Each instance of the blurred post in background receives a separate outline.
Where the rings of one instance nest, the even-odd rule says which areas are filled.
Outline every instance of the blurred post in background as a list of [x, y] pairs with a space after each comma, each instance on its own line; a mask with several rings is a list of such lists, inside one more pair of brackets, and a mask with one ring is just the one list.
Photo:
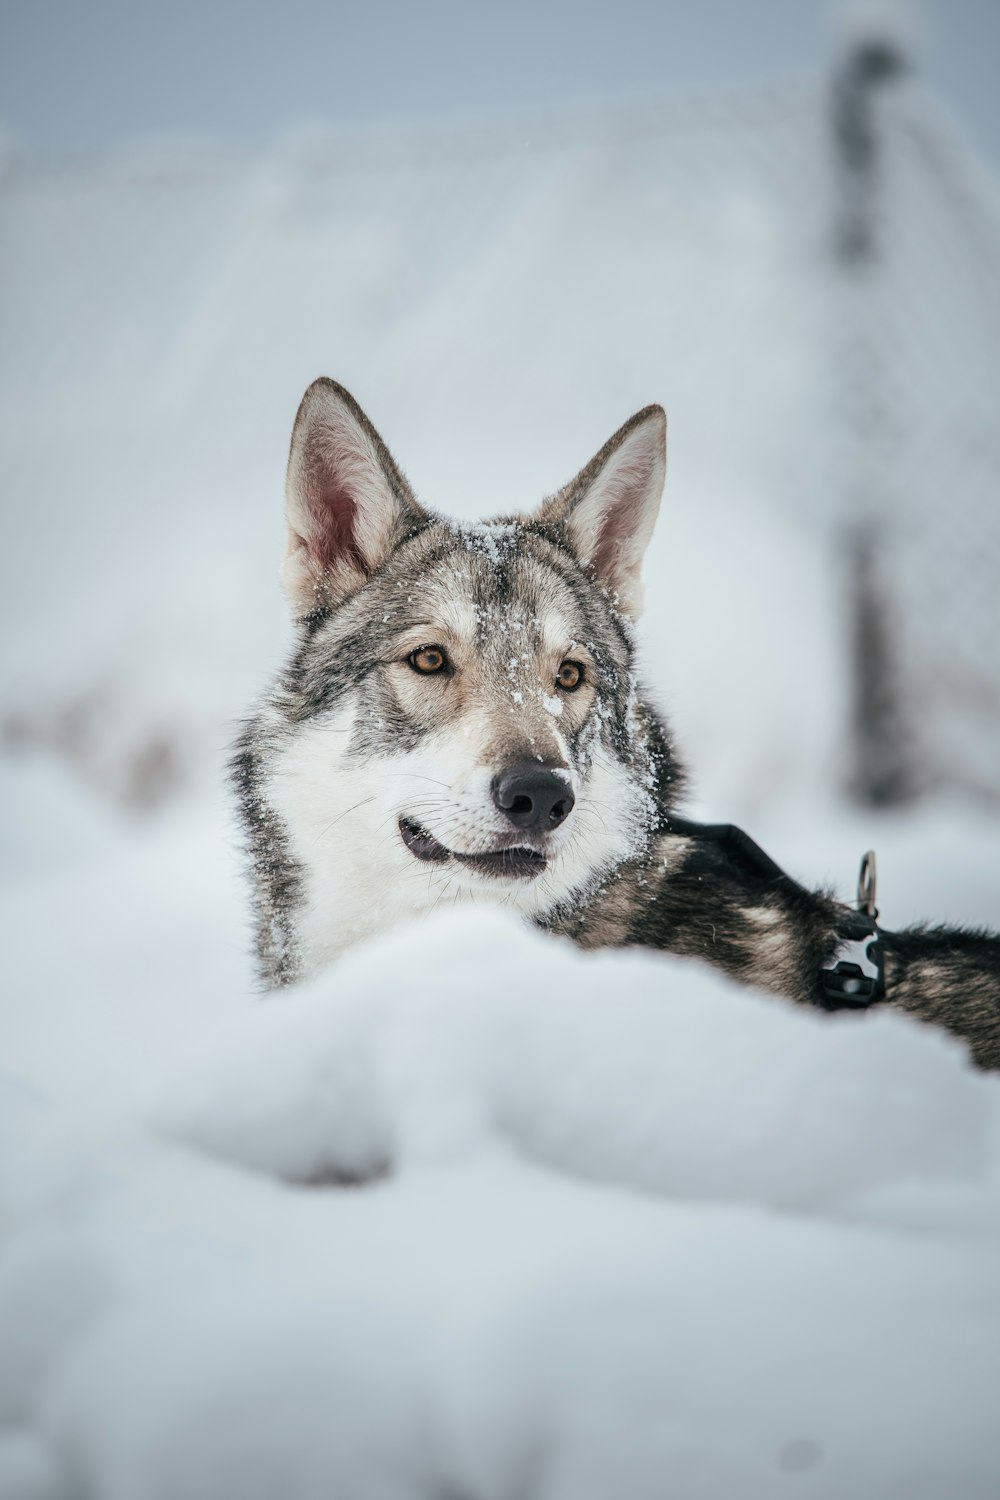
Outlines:
[[842, 282], [842, 314], [834, 331], [839, 343], [836, 383], [843, 454], [840, 471], [850, 657], [852, 761], [848, 787], [863, 801], [885, 806], [904, 801], [915, 793], [915, 775], [899, 676], [900, 643], [895, 637], [897, 623], [885, 585], [892, 555], [893, 467], [895, 447], [901, 437], [888, 407], [892, 356], [878, 322], [881, 284], [893, 274], [879, 204], [885, 189], [880, 141], [880, 92], [905, 69], [899, 46], [873, 36], [853, 39], [835, 68], [832, 89], [832, 131], [836, 165], [835, 254]]
[[846, 643], [850, 656], [850, 790], [865, 803], [883, 807], [946, 789], [994, 801], [1000, 793], [1000, 677], [995, 649], [1000, 627], [1000, 465], [997, 373], [1000, 368], [1000, 226], [995, 185], [912, 74], [920, 69], [900, 35], [875, 28], [853, 35], [835, 67], [832, 94], [832, 130], [835, 160], [836, 368], [838, 470], [847, 598]]

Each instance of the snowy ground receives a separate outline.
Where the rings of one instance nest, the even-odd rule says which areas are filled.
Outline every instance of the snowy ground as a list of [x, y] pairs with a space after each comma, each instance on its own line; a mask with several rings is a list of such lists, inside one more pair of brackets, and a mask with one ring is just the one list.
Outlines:
[[[691, 964], [638, 953], [585, 956], [490, 913], [444, 914], [352, 953], [320, 982], [267, 1004], [251, 997], [233, 850], [205, 804], [112, 839], [77, 793], [37, 767], [8, 778], [4, 803], [62, 836], [3, 874], [3, 948], [13, 975], [0, 1009], [4, 1064], [0, 1117], [0, 1492], [6, 1500], [250, 1500], [277, 1497], [624, 1497], [995, 1496], [1000, 1480], [995, 1424], [995, 1355], [1000, 1332], [1000, 1082], [971, 1072], [957, 1043], [893, 1015], [831, 1020], [732, 988]], [[943, 812], [877, 830], [900, 921], [916, 914], [915, 901], [981, 916], [998, 898], [994, 832]], [[862, 835], [847, 814], [824, 828], [832, 858]]]
[[996, 1361], [1000, 1329], [1000, 1082], [972, 1073], [957, 1043], [892, 1015], [833, 1019], [797, 1012], [660, 955], [581, 955], [488, 913], [445, 915], [354, 952], [310, 988], [264, 1003], [253, 994], [234, 840], [217, 787], [232, 720], [281, 653], [279, 480], [294, 402], [320, 370], [354, 385], [428, 503], [466, 518], [534, 501], [572, 474], [632, 408], [659, 399], [670, 408], [674, 462], [649, 568], [644, 670], [697, 772], [694, 814], [741, 822], [796, 877], [849, 889], [862, 849], [876, 845], [888, 926], [924, 917], [996, 924], [1000, 908], [997, 818], [955, 801], [876, 821], [844, 806], [842, 583], [830, 545], [818, 263], [823, 203], [807, 196], [799, 238], [789, 242], [781, 214], [815, 174], [817, 117], [796, 96], [694, 123], [695, 155], [676, 145], [669, 111], [524, 142], [522, 131], [410, 145], [408, 136], [286, 141], [255, 163], [196, 147], [40, 173], [8, 163], [0, 195], [0, 463], [9, 529], [2, 579], [0, 850], [0, 1498], [10, 1500], [595, 1500], [997, 1496]]

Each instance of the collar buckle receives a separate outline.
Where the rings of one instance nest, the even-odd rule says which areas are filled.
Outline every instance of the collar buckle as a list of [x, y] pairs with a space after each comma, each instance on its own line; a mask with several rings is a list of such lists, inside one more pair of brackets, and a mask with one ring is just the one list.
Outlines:
[[877, 922], [878, 913], [876, 905], [877, 876], [874, 850], [868, 850], [862, 858], [859, 874], [857, 896], [858, 911], [847, 919], [834, 951], [823, 965], [821, 977], [824, 1009], [862, 1009], [885, 998], [884, 950]]

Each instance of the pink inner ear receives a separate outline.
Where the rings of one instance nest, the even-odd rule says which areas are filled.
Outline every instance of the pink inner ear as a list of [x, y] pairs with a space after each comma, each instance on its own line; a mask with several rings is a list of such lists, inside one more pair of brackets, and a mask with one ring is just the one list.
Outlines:
[[621, 528], [615, 528], [614, 513], [606, 519], [600, 530], [590, 562], [591, 569], [600, 577], [608, 577], [613, 574], [624, 543], [624, 538]]
[[310, 531], [308, 540], [309, 552], [320, 569], [326, 572], [341, 563], [346, 563], [363, 573], [367, 571], [356, 537], [357, 502], [347, 489], [332, 483], [328, 477], [319, 495], [310, 501]]
[[638, 517], [638, 503], [633, 496], [627, 495], [610, 508], [603, 518], [590, 561], [592, 569], [600, 576], [609, 577], [616, 571], [619, 561], [633, 540]]

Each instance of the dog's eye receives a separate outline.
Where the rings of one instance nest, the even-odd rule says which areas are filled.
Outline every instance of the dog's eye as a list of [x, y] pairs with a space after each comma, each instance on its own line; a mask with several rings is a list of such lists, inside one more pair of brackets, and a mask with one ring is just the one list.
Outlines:
[[444, 671], [448, 664], [446, 653], [440, 646], [432, 645], [419, 648], [410, 653], [407, 659], [413, 670], [424, 675], [428, 675]]
[[583, 683], [585, 672], [583, 664], [574, 660], [566, 659], [561, 664], [557, 673], [556, 682], [557, 687], [565, 692], [573, 692]]

